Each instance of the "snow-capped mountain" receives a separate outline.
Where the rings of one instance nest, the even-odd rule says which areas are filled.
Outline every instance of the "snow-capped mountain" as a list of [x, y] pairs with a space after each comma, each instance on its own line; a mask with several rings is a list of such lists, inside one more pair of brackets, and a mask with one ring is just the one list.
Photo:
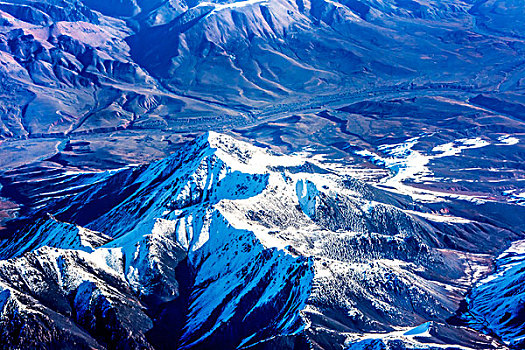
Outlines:
[[523, 347], [523, 240], [525, 236], [525, 151], [525, 65], [524, 8], [519, 0], [0, 0], [0, 348], [173, 349], [499, 349]]
[[[22, 348], [39, 347], [81, 348], [230, 349], [371, 349], [438, 348], [501, 349], [505, 347], [497, 338], [482, 334], [478, 327], [451, 322], [470, 288], [491, 270], [491, 257], [503, 243], [518, 239], [523, 233], [501, 228], [490, 222], [476, 222], [474, 217], [457, 217], [444, 213], [436, 213], [404, 196], [378, 189], [301, 155], [280, 155], [221, 134], [207, 133], [182, 147], [170, 157], [148, 164], [104, 172], [60, 173], [42, 183], [43, 190], [51, 183], [54, 191], [40, 191], [18, 222], [18, 229], [0, 243], [0, 343]], [[472, 311], [490, 318], [501, 310], [485, 310], [477, 299], [485, 300], [483, 285], [472, 292]], [[496, 231], [498, 240], [488, 240]], [[503, 336], [503, 340], [512, 344], [513, 339]]]

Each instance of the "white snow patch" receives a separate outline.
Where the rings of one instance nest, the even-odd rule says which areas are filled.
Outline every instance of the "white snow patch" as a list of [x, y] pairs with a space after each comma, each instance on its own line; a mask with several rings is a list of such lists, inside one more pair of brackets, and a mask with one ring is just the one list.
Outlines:
[[409, 210], [404, 210], [406, 213], [419, 216], [431, 221], [438, 222], [460, 223], [470, 223], [471, 221], [467, 219], [459, 217], [448, 215], [444, 215], [433, 213], [426, 213]]
[[510, 136], [511, 135], [504, 135], [499, 137], [498, 136], [498, 140], [501, 144], [506, 145], [514, 145], [518, 144], [520, 140], [518, 138]]
[[438, 158], [459, 155], [463, 150], [470, 149], [474, 149], [484, 147], [490, 145], [489, 141], [484, 140], [479, 137], [471, 139], [464, 138], [456, 140], [456, 141], [436, 146], [432, 150], [432, 152], [440, 154], [432, 158]]
[[511, 189], [513, 190], [508, 190], [503, 192], [502, 195], [507, 197], [510, 202], [516, 204], [525, 206], [525, 191], [522, 190], [524, 189]]
[[214, 13], [229, 9], [236, 9], [258, 4], [268, 3], [268, 0], [243, 0], [245, 1], [240, 1], [228, 3], [220, 4], [209, 2], [201, 2], [194, 8], [203, 7], [213, 7], [213, 10], [206, 16], [209, 16]]
[[[413, 149], [422, 136], [407, 139], [404, 143], [383, 145], [379, 146], [377, 149], [387, 156], [382, 156], [367, 150], [354, 151], [354, 153], [368, 160], [377, 165], [382, 166], [390, 170], [390, 175], [384, 178], [379, 182], [382, 187], [391, 188], [400, 193], [408, 195], [415, 199], [425, 202], [439, 202], [444, 198], [458, 195], [450, 195], [446, 193], [417, 188], [405, 184], [406, 179], [418, 183], [433, 180], [431, 171], [428, 166], [431, 160], [446, 157], [459, 155], [463, 150], [480, 148], [490, 145], [489, 141], [484, 140], [479, 137], [470, 139], [466, 138], [436, 146], [432, 150], [432, 154], [425, 154], [421, 151]], [[480, 198], [465, 195], [466, 199], [480, 201]]]

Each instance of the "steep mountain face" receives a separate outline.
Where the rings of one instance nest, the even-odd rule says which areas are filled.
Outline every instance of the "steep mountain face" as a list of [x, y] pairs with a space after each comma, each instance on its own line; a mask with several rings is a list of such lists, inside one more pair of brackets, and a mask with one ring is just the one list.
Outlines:
[[[51, 192], [39, 191], [39, 201], [31, 198], [28, 203], [46, 203], [28, 208], [15, 233], [1, 242], [0, 280], [2, 291], [2, 343], [20, 347], [56, 346], [82, 348], [172, 348], [191, 349], [226, 348], [296, 349], [389, 348], [440, 348], [445, 345], [468, 348], [503, 349], [502, 343], [465, 326], [456, 326], [446, 320], [454, 318], [462, 300], [474, 283], [491, 269], [490, 257], [501, 245], [524, 236], [520, 231], [503, 229], [491, 223], [475, 221], [475, 217], [460, 217], [436, 213], [406, 197], [377, 189], [318, 162], [309, 161], [299, 155], [279, 155], [220, 134], [209, 133], [189, 143], [172, 156], [150, 164], [106, 172], [56, 174], [56, 181], [68, 185]], [[496, 235], [500, 239], [478, 244], [481, 238]], [[464, 249], [458, 249], [459, 242], [465, 242]]]
[[525, 344], [525, 330], [523, 320], [525, 311], [523, 282], [525, 277], [524, 241], [517, 241], [500, 255], [496, 261], [496, 270], [494, 274], [480, 281], [472, 291], [468, 297], [469, 311], [465, 316], [473, 326], [479, 329], [495, 333], [502, 339], [516, 348], [523, 348]]
[[524, 145], [525, 128], [523, 11], [521, 0], [244, 0], [240, 1], [116, 0], [1, 0], [0, 5], [0, 331], [0, 344], [14, 348], [267, 349], [498, 349], [523, 347], [523, 241], [525, 232]]

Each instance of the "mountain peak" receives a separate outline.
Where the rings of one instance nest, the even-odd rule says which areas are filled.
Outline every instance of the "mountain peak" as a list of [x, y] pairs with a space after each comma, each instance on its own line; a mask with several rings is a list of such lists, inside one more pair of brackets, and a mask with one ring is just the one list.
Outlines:
[[245, 148], [250, 145], [241, 141], [237, 140], [230, 136], [225, 134], [213, 131], [208, 131], [203, 134], [197, 138], [196, 137], [195, 143], [199, 145], [206, 145], [211, 148], [220, 149], [226, 148], [227, 149], [231, 146], [235, 144], [241, 147]]
[[[209, 131], [199, 137], [194, 141], [198, 149], [210, 149], [213, 154], [233, 169], [248, 173], [263, 173], [268, 172], [270, 167], [285, 166], [297, 166], [305, 163], [305, 159], [301, 157], [277, 154], [269, 149], [255, 146], [247, 142], [236, 139], [230, 135]], [[185, 150], [178, 155], [173, 155], [176, 157], [183, 156], [188, 152], [196, 152], [196, 150]]]
[[[359, 333], [362, 329], [383, 330], [393, 325], [408, 332], [420, 320], [445, 320], [455, 314], [459, 305], [448, 300], [460, 300], [460, 292], [454, 286], [462, 282], [467, 289], [475, 279], [465, 279], [469, 271], [482, 268], [464, 263], [464, 254], [446, 248], [446, 242], [433, 232], [437, 224], [404, 209], [412, 204], [356, 180], [352, 180], [336, 170], [328, 171], [320, 164], [316, 167], [299, 155], [281, 155], [216, 132], [207, 132], [168, 158], [151, 164], [98, 174], [94, 177], [73, 176], [67, 186], [78, 191], [64, 194], [62, 200], [47, 205], [45, 209], [56, 217], [34, 220], [0, 251], [7, 260], [0, 261], [0, 294], [4, 285], [6, 293], [26, 288], [28, 294], [36, 296], [34, 303], [48, 315], [70, 321], [69, 315], [81, 315], [74, 321], [84, 329], [67, 337], [107, 343], [108, 339], [98, 338], [98, 325], [104, 325], [106, 334], [123, 334], [122, 344], [147, 344], [152, 348], [241, 348], [294, 336], [312, 336], [308, 327], [325, 327], [331, 335], [333, 324], [324, 322], [337, 312], [341, 321], [351, 326], [357, 314], [360, 324], [353, 331]], [[467, 244], [482, 237], [486, 242], [493, 231], [486, 225], [486, 231], [475, 230], [470, 221], [448, 221], [439, 223], [447, 226], [447, 239]], [[91, 322], [94, 316], [124, 309], [111, 325], [102, 319]], [[46, 296], [53, 290], [65, 300], [59, 304]], [[11, 279], [11, 275], [25, 276], [27, 269], [34, 275], [27, 284], [23, 278]], [[11, 317], [9, 313], [0, 311], [0, 327]], [[459, 338], [464, 338], [463, 330], [449, 329]], [[424, 336], [433, 337], [432, 330], [442, 326], [435, 324]], [[348, 303], [348, 300], [370, 300], [370, 303]], [[385, 300], [384, 296], [394, 294], [401, 297]], [[481, 257], [470, 264], [485, 264]], [[434, 272], [444, 277], [434, 282]], [[450, 280], [448, 287], [443, 289], [443, 280]], [[337, 341], [343, 344], [346, 340], [344, 334]], [[418, 265], [419, 271], [404, 267]], [[287, 348], [277, 345], [268, 348]]]

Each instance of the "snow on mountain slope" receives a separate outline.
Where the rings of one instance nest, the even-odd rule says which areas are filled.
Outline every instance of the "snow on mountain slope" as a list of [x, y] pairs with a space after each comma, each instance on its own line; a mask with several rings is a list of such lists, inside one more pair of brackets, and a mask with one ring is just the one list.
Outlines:
[[[426, 154], [419, 150], [413, 148], [426, 137], [433, 135], [423, 134], [422, 135], [408, 139], [402, 143], [396, 144], [389, 144], [381, 145], [377, 149], [386, 156], [379, 155], [373, 152], [366, 150], [355, 150], [355, 154], [364, 158], [375, 164], [383, 166], [391, 171], [391, 176], [381, 179], [381, 185], [394, 191], [409, 195], [421, 201], [432, 202], [436, 202], [443, 201], [443, 198], [460, 198], [474, 202], [483, 203], [484, 199], [476, 196], [469, 196], [446, 193], [440, 193], [436, 191], [426, 190], [408, 185], [404, 182], [410, 181], [413, 183], [422, 183], [435, 180], [434, 175], [428, 164], [437, 159], [458, 156], [464, 151], [486, 147], [492, 144], [490, 142], [479, 137], [459, 139], [432, 147], [430, 154]], [[507, 135], [502, 137], [498, 138], [497, 146], [511, 146], [519, 143], [519, 139]]]
[[525, 342], [525, 241], [517, 241], [500, 255], [496, 261], [496, 269], [495, 273], [480, 281], [472, 291], [468, 297], [469, 310], [465, 317], [477, 328], [494, 333], [510, 345], [516, 348], [524, 348]]
[[[208, 347], [219, 342], [228, 347], [247, 346], [279, 336], [286, 336], [299, 332], [304, 326], [298, 312], [303, 308], [311, 288], [312, 264], [309, 258], [295, 257], [283, 251], [264, 247], [252, 232], [233, 228], [212, 205], [224, 198], [246, 198], [263, 189], [266, 183], [265, 174], [247, 174], [232, 169], [214, 154], [213, 144], [203, 139], [194, 144], [184, 158], [173, 157], [148, 166], [134, 181], [137, 185], [136, 191], [119, 205], [91, 222], [90, 226], [99, 226], [118, 238], [99, 248], [88, 249], [81, 238], [92, 231], [69, 224], [62, 224], [53, 218], [43, 224], [39, 222], [28, 231], [5, 244], [1, 253], [10, 259], [4, 261], [7, 266], [18, 265], [18, 260], [34, 252], [48, 251], [40, 246], [46, 245], [54, 248], [54, 254], [81, 254], [88, 266], [93, 262], [103, 264], [133, 289], [135, 293], [157, 310], [160, 320], [165, 305], [177, 298], [185, 298], [187, 311], [178, 310], [177, 315], [186, 319], [180, 326], [177, 342], [180, 348]], [[60, 294], [74, 299], [73, 308], [81, 324], [87, 321], [93, 311], [91, 305], [112, 304], [110, 297], [97, 290], [98, 286], [89, 274], [75, 273], [74, 283], [65, 287], [59, 281], [65, 270], [75, 270], [75, 263], [65, 260], [56, 271], [49, 272], [50, 277], [34, 277], [35, 284], [48, 283]], [[86, 206], [92, 200], [105, 198], [93, 196], [97, 188], [105, 188], [98, 178], [89, 177], [88, 190], [65, 201]], [[225, 157], [240, 169], [250, 167], [250, 161], [242, 165], [245, 149], [234, 149]], [[188, 290], [180, 291], [179, 278], [192, 279], [192, 285]], [[181, 277], [175, 270], [182, 260], [191, 271]], [[156, 327], [148, 317], [149, 327], [135, 331], [144, 336], [147, 330], [155, 332]], [[134, 172], [135, 168], [106, 174], [124, 180], [120, 173]], [[225, 327], [236, 331], [229, 336], [224, 335]], [[67, 216], [69, 207], [57, 216]], [[109, 238], [101, 233], [98, 241]], [[248, 181], [253, 181], [255, 185], [247, 187]], [[128, 327], [117, 324], [110, 327]], [[108, 287], [114, 287], [110, 280]], [[242, 328], [241, 324], [252, 326]], [[189, 162], [177, 169], [182, 163]]]
[[15, 240], [4, 240], [1, 245], [1, 258], [5, 259], [20, 256], [27, 252], [32, 251], [45, 246], [60, 248], [91, 251], [109, 241], [111, 238], [99, 232], [94, 232], [90, 230], [70, 224], [61, 222], [50, 216], [47, 220], [43, 219], [36, 223], [31, 230]]
[[[103, 348], [100, 343], [128, 344], [137, 348], [140, 344], [146, 344], [143, 332], [151, 327], [151, 321], [146, 315], [140, 303], [132, 294], [123, 277], [120, 267], [122, 256], [112, 264], [108, 264], [104, 256], [119, 254], [102, 249], [92, 253], [76, 250], [43, 247], [17, 258], [0, 261], [0, 282], [4, 295], [9, 296], [4, 305], [1, 322], [3, 330], [1, 337], [2, 344], [9, 344], [14, 347], [27, 348], [43, 346], [42, 344], [59, 347], [69, 347], [75, 344], [80, 348]], [[96, 342], [90, 333], [99, 333], [99, 338]]]
[[[476, 240], [492, 233], [492, 224], [461, 219], [439, 222], [425, 219], [429, 214], [405, 197], [392, 195], [336, 172], [311, 163], [298, 155], [283, 156], [217, 133], [208, 133], [185, 146], [168, 158], [149, 164], [101, 173], [72, 174], [59, 180], [65, 187], [38, 198], [47, 205], [27, 214], [42, 221], [28, 220], [24, 228], [2, 243], [0, 274], [20, 274], [20, 279], [0, 280], [10, 295], [25, 293], [35, 298], [32, 303], [55, 319], [70, 319], [83, 327], [82, 333], [67, 333], [74, 341], [103, 347], [113, 344], [135, 348], [140, 344], [156, 348], [204, 349], [220, 346], [224, 348], [306, 348], [339, 349], [373, 333], [389, 333], [431, 321], [439, 323], [442, 331], [429, 335], [430, 342], [475, 347], [498, 348], [493, 341], [465, 328], [447, 325], [445, 321], [455, 313], [468, 288], [490, 268], [488, 252], [495, 247], [475, 245]], [[511, 240], [516, 234], [510, 231], [499, 230], [501, 240]], [[57, 331], [52, 327], [44, 332], [52, 342]], [[5, 313], [2, 326], [12, 322], [12, 315]], [[454, 249], [461, 241], [471, 252]], [[6, 336], [14, 337], [17, 331], [7, 327]], [[21, 338], [22, 346], [30, 346], [29, 339]]]

